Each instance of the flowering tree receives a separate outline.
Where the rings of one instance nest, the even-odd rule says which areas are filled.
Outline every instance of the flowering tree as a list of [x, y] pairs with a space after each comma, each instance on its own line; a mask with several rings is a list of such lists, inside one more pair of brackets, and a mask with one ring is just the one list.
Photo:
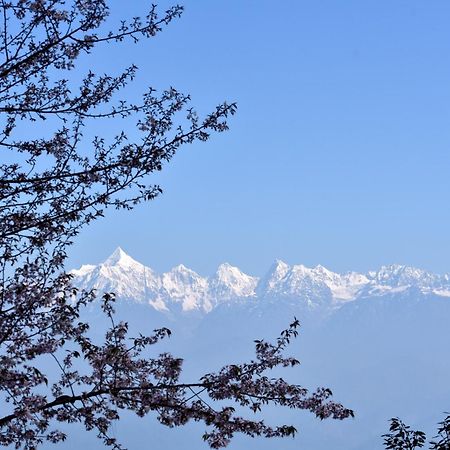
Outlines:
[[[168, 329], [157, 330], [150, 336], [139, 335], [130, 340], [126, 324], [116, 319], [113, 307], [113, 294], [104, 295], [101, 308], [111, 324], [102, 343], [94, 342], [89, 334], [89, 324], [80, 319], [83, 308], [96, 297], [93, 292], [76, 292], [64, 270], [66, 251], [81, 228], [101, 216], [107, 207], [131, 209], [135, 204], [155, 198], [162, 190], [149, 182], [148, 176], [162, 168], [182, 145], [207, 140], [212, 132], [227, 130], [227, 120], [236, 110], [236, 104], [223, 103], [201, 119], [190, 105], [190, 97], [171, 88], [161, 93], [149, 88], [140, 102], [132, 103], [121, 97], [138, 69], [133, 64], [118, 75], [98, 75], [89, 70], [79, 79], [81, 68], [75, 65], [81, 55], [88, 57], [100, 45], [120, 46], [123, 40], [139, 41], [154, 36], [182, 13], [182, 7], [175, 6], [162, 13], [153, 5], [144, 17], [121, 22], [117, 29], [107, 29], [109, 10], [106, 0], [0, 0], [0, 145], [2, 152], [0, 187], [0, 403], [0, 444], [33, 449], [45, 441], [58, 442], [66, 438], [58, 429], [58, 422], [81, 422], [87, 430], [94, 429], [105, 444], [118, 449], [122, 446], [107, 434], [111, 423], [119, 418], [119, 410], [130, 410], [141, 416], [152, 413], [163, 425], [178, 426], [192, 420], [205, 422], [208, 430], [203, 437], [213, 449], [225, 446], [236, 432], [254, 436], [290, 436], [296, 429], [289, 425], [270, 426], [262, 421], [242, 417], [235, 412], [235, 406], [251, 414], [270, 404], [308, 410], [320, 418], [343, 419], [353, 415], [352, 411], [330, 400], [331, 392], [326, 388], [310, 393], [302, 387], [268, 377], [267, 371], [279, 366], [295, 366], [299, 362], [283, 353], [291, 338], [296, 337], [299, 324], [296, 319], [274, 344], [257, 340], [255, 359], [247, 363], [226, 366], [217, 373], [206, 374], [195, 383], [180, 383], [182, 361], [166, 353], [152, 359], [145, 357], [145, 350], [170, 334]], [[110, 138], [92, 135], [99, 120], [132, 129], [132, 139], [122, 130]], [[229, 406], [216, 407], [216, 400], [228, 402]], [[56, 370], [49, 370], [48, 361], [53, 361]]]

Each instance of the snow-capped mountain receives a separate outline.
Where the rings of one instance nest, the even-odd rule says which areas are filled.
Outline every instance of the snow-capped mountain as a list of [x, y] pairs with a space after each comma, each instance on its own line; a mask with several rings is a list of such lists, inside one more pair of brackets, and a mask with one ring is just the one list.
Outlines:
[[363, 274], [353, 272], [342, 274], [333, 272], [320, 265], [310, 269], [303, 265], [290, 266], [278, 259], [261, 279], [244, 273], [238, 268], [226, 263], [220, 265], [212, 277], [204, 277], [181, 264], [166, 273], [159, 274], [130, 257], [121, 248], [117, 248], [112, 255], [99, 265], [84, 265], [80, 268], [71, 272], [74, 276], [74, 285], [82, 289], [94, 289], [100, 294], [106, 292], [115, 292], [119, 299], [147, 304], [160, 312], [195, 311], [207, 313], [219, 305], [236, 301], [245, 302], [252, 300], [259, 302], [269, 302], [290, 301], [311, 309], [323, 308], [334, 309], [348, 302], [374, 296], [382, 296], [390, 293], [405, 292], [412, 289], [445, 297], [450, 297], [450, 275], [438, 275], [408, 266], [395, 265], [383, 266], [379, 270]]
[[218, 268], [215, 275], [209, 280], [208, 294], [213, 301], [213, 305], [217, 304], [224, 301], [228, 301], [239, 298], [255, 297], [255, 290], [258, 283], [258, 278], [245, 274], [239, 269], [227, 263], [223, 263]]
[[313, 268], [309, 268], [302, 265], [295, 265], [291, 267], [278, 259], [258, 286], [258, 293], [260, 297], [303, 299], [310, 306], [325, 302], [332, 303], [337, 303], [348, 300], [354, 300], [361, 289], [370, 282], [366, 275], [354, 273], [340, 274], [332, 272], [320, 265]]
[[156, 297], [156, 303], [149, 297], [149, 303], [158, 308], [159, 305], [164, 305], [164, 310], [171, 310], [171, 304], [180, 304], [183, 311], [198, 310], [210, 311], [211, 307], [207, 294], [208, 284], [207, 280], [181, 264], [164, 274], [160, 277], [161, 283], [161, 288]]
[[[194, 379], [228, 364], [253, 358], [253, 339], [272, 339], [296, 317], [301, 321], [300, 337], [287, 350], [303, 364], [287, 374], [310, 390], [320, 385], [332, 388], [337, 400], [357, 411], [354, 420], [333, 425], [315, 421], [308, 422], [286, 410], [276, 410], [276, 421], [298, 425], [302, 431], [296, 441], [283, 441], [283, 449], [312, 448], [319, 450], [371, 450], [379, 447], [381, 434], [387, 430], [389, 417], [416, 418], [416, 422], [432, 433], [450, 403], [450, 360], [447, 356], [450, 343], [450, 277], [400, 265], [389, 265], [365, 274], [352, 272], [340, 275], [320, 265], [311, 268], [298, 264], [292, 266], [278, 259], [261, 278], [251, 276], [228, 264], [221, 264], [212, 276], [203, 276], [182, 265], [160, 274], [130, 257], [119, 248], [101, 264], [84, 266], [72, 272], [74, 284], [80, 288], [115, 292], [119, 300], [116, 305], [117, 318], [128, 323], [131, 336], [150, 333], [156, 328], [167, 326], [173, 331], [172, 338], [159, 343], [156, 351], [167, 351], [184, 359], [184, 377]], [[162, 429], [146, 426], [138, 432], [130, 432], [131, 424], [123, 421], [122, 435], [129, 439], [128, 448], [141, 448], [142, 439], [154, 439]], [[179, 441], [161, 444], [163, 448], [198, 448], [198, 434], [190, 431], [177, 435], [170, 432], [170, 436], [181, 436]], [[94, 304], [88, 311], [87, 320], [95, 337], [102, 334], [106, 325]], [[261, 440], [234, 442], [236, 450], [250, 450], [266, 448]]]
[[136, 261], [128, 255], [119, 247], [102, 263], [98, 265], [84, 265], [79, 269], [70, 271], [74, 276], [73, 284], [79, 288], [86, 290], [95, 289], [98, 294], [106, 292], [115, 292], [117, 299], [143, 303], [147, 303], [158, 311], [167, 312], [179, 309], [186, 312], [191, 311], [199, 311], [208, 312], [219, 303], [254, 297], [258, 279], [242, 272], [237, 268], [226, 263], [219, 266], [216, 273], [210, 278], [203, 277], [181, 264], [162, 274], [157, 274], [150, 268]]
[[147, 291], [158, 292], [160, 288], [160, 281], [158, 276], [150, 269], [146, 267], [129, 256], [119, 247], [102, 263], [98, 265], [83, 265], [80, 269], [70, 272], [75, 276], [74, 281], [74, 285], [86, 290], [94, 289], [99, 293], [110, 292], [114, 292], [118, 298], [142, 302], [147, 298]]

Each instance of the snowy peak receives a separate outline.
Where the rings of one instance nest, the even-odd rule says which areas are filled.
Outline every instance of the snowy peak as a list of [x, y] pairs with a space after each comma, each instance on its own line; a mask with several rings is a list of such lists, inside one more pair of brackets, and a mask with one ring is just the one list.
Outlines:
[[383, 266], [376, 272], [371, 274], [372, 280], [377, 284], [395, 287], [408, 286], [431, 286], [438, 282], [440, 277], [439, 276], [423, 270], [407, 266], [395, 264], [397, 265], [389, 265]]
[[182, 264], [180, 264], [172, 268], [170, 272], [172, 273], [187, 274], [195, 274], [196, 276], [195, 272], [188, 268]]
[[265, 276], [260, 279], [246, 274], [238, 268], [227, 263], [221, 264], [214, 275], [208, 278], [201, 275], [181, 264], [164, 273], [159, 274], [135, 260], [118, 247], [104, 262], [98, 265], [84, 265], [80, 268], [72, 271], [74, 286], [87, 290], [95, 289], [99, 295], [104, 292], [115, 292], [119, 299], [148, 304], [157, 310], [168, 313], [195, 311], [204, 314], [209, 312], [219, 305], [237, 301], [246, 302], [252, 299], [261, 306], [266, 303], [284, 301], [312, 309], [335, 309], [347, 302], [369, 297], [385, 295], [391, 293], [406, 292], [412, 289], [445, 297], [450, 297], [450, 278], [448, 274], [442, 276], [411, 267], [399, 265], [387, 265], [367, 274], [352, 272], [342, 274], [336, 273], [320, 265], [310, 268], [300, 264], [291, 266], [280, 260], [276, 260]]
[[290, 271], [290, 266], [281, 260], [277, 259], [272, 265], [267, 273], [260, 281], [257, 287], [257, 294], [260, 296], [269, 294], [277, 291], [282, 281]]
[[70, 273], [75, 277], [81, 277], [93, 271], [96, 267], [95, 265], [87, 264], [86, 265], [82, 265], [79, 269], [73, 269]]
[[204, 289], [207, 283], [205, 279], [195, 272], [181, 264], [166, 273], [162, 274], [161, 278], [162, 282], [162, 287], [168, 292], [170, 292], [174, 295], [178, 295], [187, 290]]
[[207, 280], [191, 270], [180, 264], [167, 273], [162, 274], [161, 279], [161, 290], [159, 294], [159, 299], [163, 300], [166, 305], [173, 303], [181, 305], [182, 311], [201, 310], [208, 310], [210, 305], [205, 305], [205, 295], [207, 288]]
[[277, 259], [273, 264], [270, 270], [270, 274], [271, 273], [273, 278], [276, 279], [281, 279], [286, 275], [290, 268], [288, 264], [283, 261], [279, 259]]
[[345, 301], [354, 299], [357, 294], [369, 281], [365, 275], [353, 272], [341, 274], [330, 271], [321, 265], [318, 265], [311, 270], [309, 275], [318, 282], [325, 284], [331, 293], [333, 301]]
[[326, 301], [331, 302], [354, 299], [357, 293], [363, 286], [369, 282], [368, 278], [361, 274], [351, 273], [342, 275], [331, 271], [320, 264], [313, 268], [309, 268], [303, 265], [295, 265], [291, 267], [278, 259], [272, 266], [268, 273], [258, 287], [258, 294], [273, 297], [301, 297], [309, 304]]
[[116, 250], [101, 264], [104, 266], [110, 267], [119, 265], [124, 267], [143, 266], [136, 261], [123, 251], [122, 247], [117, 247]]
[[222, 263], [222, 265], [221, 263], [217, 269], [216, 274], [216, 275], [219, 279], [228, 280], [231, 278], [240, 276], [244, 273], [240, 271], [240, 269], [227, 263]]
[[303, 265], [293, 265], [282, 280], [273, 287], [272, 296], [292, 298], [299, 298], [310, 307], [325, 302], [331, 302], [332, 294], [327, 284], [324, 280], [328, 275], [327, 274], [317, 273], [315, 269], [309, 268]]
[[258, 278], [247, 275], [238, 268], [227, 263], [223, 263], [218, 268], [215, 275], [209, 280], [209, 293], [215, 304], [222, 302], [240, 298], [253, 297], [255, 296], [255, 289], [258, 282]]

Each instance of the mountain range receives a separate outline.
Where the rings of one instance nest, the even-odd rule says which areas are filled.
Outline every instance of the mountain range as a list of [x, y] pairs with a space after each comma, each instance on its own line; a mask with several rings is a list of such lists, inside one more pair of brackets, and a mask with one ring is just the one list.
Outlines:
[[[230, 446], [231, 450], [291, 449], [304, 448], [316, 450], [371, 450], [383, 447], [381, 435], [387, 431], [389, 418], [397, 416], [416, 429], [422, 429], [432, 436], [445, 411], [450, 411], [450, 325], [450, 275], [439, 275], [404, 265], [388, 265], [367, 273], [335, 273], [320, 265], [312, 268], [276, 261], [262, 277], [251, 276], [227, 263], [221, 264], [212, 276], [205, 277], [182, 265], [160, 274], [138, 262], [119, 248], [101, 264], [84, 266], [72, 271], [74, 285], [82, 289], [96, 289], [97, 293], [115, 292], [117, 317], [129, 323], [130, 332], [150, 333], [154, 329], [167, 325], [173, 332], [171, 339], [158, 345], [157, 351], [167, 351], [184, 359], [183, 373], [186, 380], [193, 380], [228, 363], [235, 363], [253, 358], [253, 339], [274, 339], [296, 316], [301, 322], [300, 336], [290, 345], [289, 352], [300, 359], [301, 366], [282, 375], [310, 389], [320, 386], [331, 387], [336, 399], [355, 410], [355, 419], [342, 422], [318, 421], [312, 417], [285, 410], [266, 410], [265, 415], [269, 423], [292, 423], [300, 429], [297, 439], [280, 441], [236, 438]], [[181, 448], [207, 449], [200, 438], [205, 428], [197, 424], [169, 430], [148, 418], [143, 422], [126, 415], [117, 426], [116, 434], [131, 450], [142, 448], [142, 441], [152, 442], [152, 447], [173, 450]], [[102, 315], [94, 303], [88, 311], [88, 320], [94, 333], [103, 334]], [[92, 442], [83, 443], [78, 435], [61, 448], [103, 448]]]
[[118, 299], [145, 304], [160, 312], [192, 312], [209, 313], [218, 306], [232, 302], [248, 303], [274, 301], [282, 301], [297, 302], [299, 306], [310, 309], [334, 310], [349, 302], [374, 297], [380, 297], [397, 293], [406, 293], [412, 289], [417, 290], [424, 294], [433, 294], [440, 297], [450, 297], [450, 274], [439, 275], [404, 265], [388, 265], [364, 274], [353, 272], [342, 274], [333, 272], [320, 265], [310, 268], [300, 265], [289, 265], [277, 259], [265, 275], [260, 278], [246, 274], [238, 268], [226, 263], [221, 264], [214, 275], [210, 277], [204, 277], [181, 264], [166, 273], [161, 274], [135, 260], [119, 247], [104, 262], [97, 265], [84, 265], [80, 268], [71, 272], [74, 276], [73, 282], [76, 287], [87, 290], [94, 289], [100, 294], [106, 292], [114, 292]]

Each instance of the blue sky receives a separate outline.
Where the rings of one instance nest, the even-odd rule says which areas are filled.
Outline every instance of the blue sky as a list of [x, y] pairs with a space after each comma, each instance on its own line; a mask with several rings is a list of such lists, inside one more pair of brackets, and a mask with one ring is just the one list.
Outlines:
[[[406, 263], [438, 272], [450, 272], [450, 12], [449, 1], [335, 0], [294, 1], [186, 0], [184, 15], [152, 41], [103, 51], [95, 57], [100, 70], [118, 70], [133, 61], [140, 67], [140, 74], [129, 95], [135, 95], [150, 85], [161, 89], [172, 85], [192, 95], [193, 103], [204, 113], [223, 100], [237, 101], [239, 108], [228, 133], [214, 136], [208, 143], [185, 147], [155, 180], [163, 186], [165, 195], [130, 212], [113, 212], [81, 233], [71, 251], [70, 267], [103, 260], [118, 244], [137, 259], [162, 272], [181, 262], [205, 275], [212, 273], [220, 262], [227, 261], [260, 276], [276, 257], [291, 263], [322, 264], [336, 271], [372, 269], [386, 263]], [[144, 10], [146, 1], [136, 0], [130, 3], [133, 11], [116, 10], [114, 18]], [[163, 8], [171, 3], [159, 2]]]

